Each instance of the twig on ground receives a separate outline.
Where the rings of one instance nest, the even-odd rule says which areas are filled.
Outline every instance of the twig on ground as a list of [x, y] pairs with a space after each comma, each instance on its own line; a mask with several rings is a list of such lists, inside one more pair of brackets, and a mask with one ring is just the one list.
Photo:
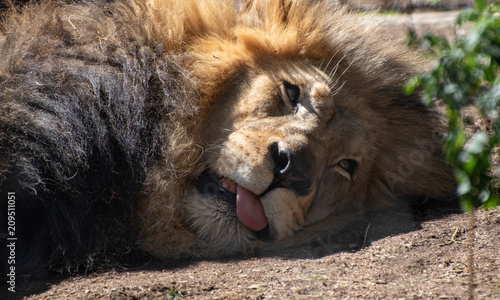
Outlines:
[[365, 232], [363, 244], [363, 248], [366, 244], [366, 242], [368, 231], [370, 227], [371, 223], [369, 223]]
[[455, 239], [456, 238], [459, 231], [459, 227], [456, 227], [455, 231], [450, 240], [440, 245], [441, 246], [452, 244], [452, 243], [457, 242]]

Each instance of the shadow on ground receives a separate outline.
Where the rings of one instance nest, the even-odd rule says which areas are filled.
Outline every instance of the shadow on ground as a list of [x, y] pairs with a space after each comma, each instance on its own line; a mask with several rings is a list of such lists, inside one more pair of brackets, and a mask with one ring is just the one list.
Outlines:
[[[407, 233], [421, 229], [421, 223], [459, 213], [461, 212], [456, 202], [449, 203], [428, 201], [430, 202], [422, 205], [403, 205], [375, 212], [368, 212], [357, 216], [356, 220], [342, 228], [338, 233], [319, 238], [300, 246], [295, 246], [277, 250], [269, 250], [245, 255], [226, 257], [211, 261], [213, 262], [228, 263], [255, 258], [271, 258], [283, 260], [308, 259], [318, 259], [342, 252], [353, 253], [370, 246], [373, 242], [389, 237]], [[54, 286], [70, 278], [83, 278], [90, 275], [98, 276], [107, 272], [119, 273], [150, 272], [156, 272], [181, 270], [197, 264], [200, 260], [189, 260], [161, 261], [141, 251], [134, 251], [123, 258], [120, 263], [108, 266], [93, 272], [79, 274], [63, 275], [59, 273], [48, 274], [46, 278], [34, 280], [30, 278], [17, 278], [16, 293], [7, 292], [7, 286], [1, 285], [0, 299], [20, 299], [34, 295], [42, 294]]]

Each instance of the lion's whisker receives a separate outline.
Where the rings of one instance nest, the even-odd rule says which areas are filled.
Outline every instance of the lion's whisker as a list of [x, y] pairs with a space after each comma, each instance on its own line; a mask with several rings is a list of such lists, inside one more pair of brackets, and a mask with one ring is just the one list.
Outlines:
[[325, 69], [325, 73], [328, 68], [330, 64], [333, 60], [340, 50], [337, 50], [332, 56], [329, 61], [325, 67], [324, 71]]
[[331, 93], [332, 96], [334, 96], [338, 94], [343, 87], [346, 82], [345, 80], [341, 85], [341, 86], [336, 89], [336, 90]]
[[234, 130], [228, 128], [224, 128], [220, 127], [221, 131], [226, 132], [234, 132]]
[[[331, 81], [333, 77], [333, 75], [334, 77], [339, 67], [341, 62], [344, 60], [345, 56], [343, 56], [337, 63], [329, 74], [328, 77]], [[337, 82], [340, 77], [339, 77], [336, 82], [335, 82], [333, 86], [335, 86]]]
[[324, 62], [324, 58], [323, 58], [320, 63], [318, 67], [318, 68], [320, 71]]
[[333, 86], [337, 86], [336, 85], [340, 79], [349, 69], [354, 62], [354, 59], [345, 69], [336, 80], [333, 85]]

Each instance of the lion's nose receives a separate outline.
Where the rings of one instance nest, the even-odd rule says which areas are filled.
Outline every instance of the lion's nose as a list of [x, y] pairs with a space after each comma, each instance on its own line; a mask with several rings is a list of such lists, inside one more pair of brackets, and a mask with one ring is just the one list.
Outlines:
[[288, 148], [284, 148], [278, 151], [278, 155], [274, 158], [276, 165], [276, 172], [277, 172], [279, 176], [286, 176], [292, 173], [293, 172], [294, 164], [294, 158], [292, 154], [292, 151]]
[[276, 142], [271, 148], [272, 155], [275, 165], [275, 172], [274, 183], [279, 185], [279, 186], [292, 189], [300, 195], [305, 195], [309, 193], [312, 184], [311, 181], [307, 175], [309, 167], [302, 155], [298, 155], [288, 148], [281, 148], [281, 150]]

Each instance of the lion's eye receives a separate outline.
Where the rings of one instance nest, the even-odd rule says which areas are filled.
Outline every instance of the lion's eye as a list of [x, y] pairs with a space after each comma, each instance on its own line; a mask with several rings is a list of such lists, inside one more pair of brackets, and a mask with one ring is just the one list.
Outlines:
[[282, 80], [286, 94], [290, 102], [294, 107], [297, 105], [299, 98], [300, 94], [300, 90], [299, 87], [288, 82], [286, 80]]
[[355, 160], [345, 159], [344, 159], [340, 161], [339, 160], [338, 164], [341, 168], [351, 175], [353, 175], [354, 172], [357, 166], [357, 162]]

